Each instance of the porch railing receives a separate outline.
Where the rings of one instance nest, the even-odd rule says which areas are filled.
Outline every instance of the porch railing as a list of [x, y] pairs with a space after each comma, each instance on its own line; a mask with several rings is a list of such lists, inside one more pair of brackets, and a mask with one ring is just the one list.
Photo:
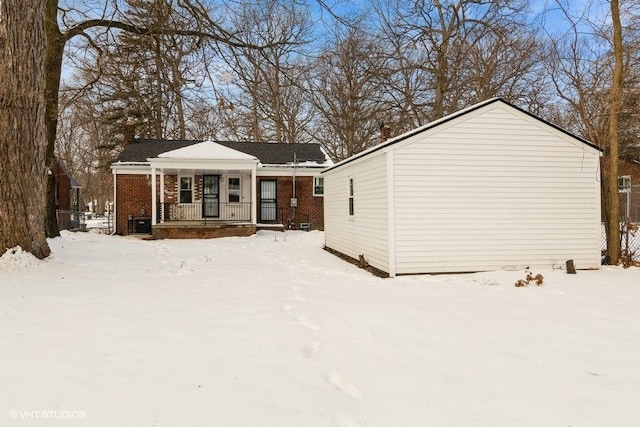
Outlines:
[[164, 221], [227, 221], [231, 222], [236, 221], [251, 221], [252, 203], [229, 203], [223, 202], [219, 203], [218, 216], [203, 217], [203, 207], [201, 202], [191, 203], [158, 203], [157, 215], [156, 219], [158, 223], [162, 221], [162, 214], [164, 211]]

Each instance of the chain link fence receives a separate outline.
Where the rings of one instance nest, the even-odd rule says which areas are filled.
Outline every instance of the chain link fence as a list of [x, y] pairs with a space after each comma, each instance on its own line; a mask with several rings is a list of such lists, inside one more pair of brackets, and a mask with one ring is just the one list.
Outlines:
[[640, 185], [631, 185], [620, 190], [619, 189], [621, 222], [623, 223], [632, 222], [630, 223], [640, 224]]
[[620, 190], [619, 196], [620, 198], [621, 226], [621, 242], [623, 262], [630, 265], [633, 262], [640, 262], [640, 232], [639, 228], [640, 224], [640, 185], [631, 185]]
[[[619, 190], [620, 204], [620, 233], [622, 260], [625, 265], [629, 265], [640, 262], [640, 185], [635, 185], [631, 186], [627, 186]], [[602, 244], [603, 264], [608, 264], [610, 260], [606, 256], [606, 231], [603, 223], [602, 230]]]

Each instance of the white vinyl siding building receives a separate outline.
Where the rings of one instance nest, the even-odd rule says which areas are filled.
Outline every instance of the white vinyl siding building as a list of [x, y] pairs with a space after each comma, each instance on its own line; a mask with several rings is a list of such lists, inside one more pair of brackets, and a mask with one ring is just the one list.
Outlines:
[[[340, 248], [339, 251], [353, 258], [357, 258], [362, 252], [362, 246], [367, 247], [366, 256], [367, 260], [371, 265], [384, 270], [388, 267], [388, 243], [387, 222], [386, 177], [378, 172], [385, 169], [384, 157], [374, 156], [360, 162], [347, 170], [340, 170], [325, 177], [324, 186], [324, 193], [325, 201], [329, 198], [332, 202], [328, 211], [325, 202], [325, 231], [328, 227], [336, 232], [326, 236], [326, 245], [331, 248]], [[353, 180], [353, 215], [350, 215], [350, 180]]]
[[[325, 233], [327, 246], [355, 258], [362, 254], [370, 264], [393, 276], [397, 274], [480, 271], [505, 269], [546, 268], [564, 265], [566, 260], [573, 259], [577, 268], [598, 268], [600, 264], [600, 150], [585, 141], [571, 135], [499, 99], [492, 99], [385, 142], [325, 171]], [[345, 176], [353, 176], [358, 189], [361, 180], [379, 185], [368, 198], [381, 203], [360, 205], [360, 193], [356, 191], [354, 226], [346, 215], [340, 216], [340, 190], [335, 188]], [[371, 221], [375, 222], [375, 229], [364, 226]], [[376, 244], [370, 248], [368, 242], [373, 240]]]

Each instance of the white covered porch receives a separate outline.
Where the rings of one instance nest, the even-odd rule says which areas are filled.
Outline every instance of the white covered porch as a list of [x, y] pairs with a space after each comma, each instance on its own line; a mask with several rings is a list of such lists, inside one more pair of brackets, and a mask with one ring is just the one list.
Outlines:
[[163, 224], [162, 228], [171, 225], [193, 228], [198, 225], [234, 224], [253, 225], [257, 224], [256, 181], [257, 158], [210, 141], [204, 142], [161, 154], [156, 158], [148, 159], [151, 167], [152, 215], [152, 229]]

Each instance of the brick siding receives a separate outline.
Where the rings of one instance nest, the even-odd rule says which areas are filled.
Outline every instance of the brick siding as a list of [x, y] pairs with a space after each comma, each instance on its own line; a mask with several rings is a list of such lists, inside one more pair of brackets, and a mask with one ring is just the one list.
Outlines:
[[296, 209], [291, 207], [291, 199], [293, 196], [293, 177], [288, 176], [284, 177], [257, 177], [258, 195], [257, 201], [258, 205], [258, 212], [260, 212], [260, 181], [265, 180], [277, 180], [277, 222], [285, 225], [285, 228], [299, 228], [300, 223], [310, 223], [313, 229], [324, 230], [324, 225], [323, 206], [324, 198], [321, 196], [313, 196], [313, 177], [307, 176], [300, 176], [296, 177], [296, 193], [298, 205]]
[[129, 235], [129, 217], [134, 217], [150, 218], [152, 213], [151, 180], [150, 175], [117, 175], [116, 190], [116, 201], [117, 205], [116, 212], [116, 234]]
[[256, 233], [256, 226], [248, 224], [210, 225], [169, 225], [163, 224], [154, 227], [152, 233], [154, 239], [199, 239], [225, 237], [245, 237], [250, 236]]
[[[257, 199], [259, 216], [260, 196], [259, 192], [261, 180], [277, 180], [277, 213], [278, 223], [282, 222], [286, 228], [299, 228], [300, 223], [310, 223], [313, 229], [324, 230], [323, 203], [323, 197], [313, 195], [313, 177], [305, 176], [296, 176], [296, 194], [298, 201], [298, 208], [291, 208], [290, 201], [293, 195], [293, 179], [290, 175], [285, 177], [257, 177]], [[116, 233], [124, 235], [129, 234], [129, 217], [136, 218], [152, 218], [151, 175], [123, 175], [117, 175], [116, 196]], [[177, 176], [166, 175], [164, 179], [165, 185], [165, 203], [177, 203]], [[222, 229], [215, 231], [185, 231], [186, 235], [180, 238], [196, 238], [219, 237], [238, 234], [225, 234], [233, 231]], [[197, 201], [201, 190], [200, 175], [193, 179]], [[158, 233], [158, 238], [171, 238], [173, 232], [162, 231]], [[246, 231], [239, 231], [247, 235], [255, 233], [255, 226], [252, 232]]]

